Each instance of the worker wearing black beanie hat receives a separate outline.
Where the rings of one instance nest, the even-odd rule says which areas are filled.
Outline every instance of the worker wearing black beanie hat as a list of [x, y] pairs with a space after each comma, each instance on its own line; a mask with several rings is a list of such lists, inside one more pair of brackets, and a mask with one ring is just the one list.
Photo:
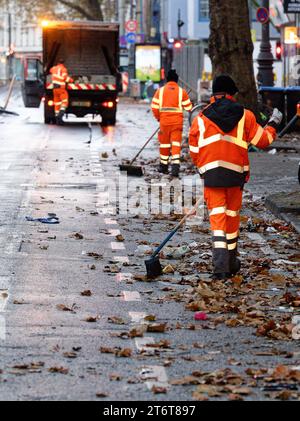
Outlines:
[[267, 126], [263, 128], [258, 124], [254, 114], [236, 101], [234, 97], [239, 91], [233, 79], [224, 73], [214, 78], [213, 87], [213, 93], [210, 105], [204, 109], [192, 123], [189, 139], [191, 156], [200, 173], [204, 180], [205, 192], [205, 200], [209, 211], [213, 243], [213, 278], [217, 280], [224, 280], [232, 277], [239, 273], [241, 268], [241, 263], [238, 257], [238, 243], [240, 227], [240, 213], [242, 206], [243, 189], [250, 176], [250, 165], [247, 147], [251, 144], [261, 149], [267, 149], [276, 138], [278, 128], [282, 120], [282, 113], [276, 108]]

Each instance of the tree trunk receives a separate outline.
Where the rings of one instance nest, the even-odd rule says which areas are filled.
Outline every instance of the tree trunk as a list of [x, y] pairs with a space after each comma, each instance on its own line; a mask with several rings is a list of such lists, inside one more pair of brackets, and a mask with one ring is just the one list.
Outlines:
[[213, 67], [213, 72], [215, 76], [221, 73], [226, 73], [232, 76], [240, 90], [239, 101], [248, 108], [257, 113], [257, 91], [254, 74], [253, 59], [253, 44], [251, 35], [249, 9], [248, 0], [210, 0], [210, 8], [211, 22], [210, 27], [211, 31], [209, 43], [209, 52]]

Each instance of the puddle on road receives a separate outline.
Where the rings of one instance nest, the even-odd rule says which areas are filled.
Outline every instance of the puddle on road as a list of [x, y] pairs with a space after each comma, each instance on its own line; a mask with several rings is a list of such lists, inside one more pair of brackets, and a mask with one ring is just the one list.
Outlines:
[[5, 309], [9, 296], [8, 291], [8, 290], [0, 290], [0, 313], [6, 310]]

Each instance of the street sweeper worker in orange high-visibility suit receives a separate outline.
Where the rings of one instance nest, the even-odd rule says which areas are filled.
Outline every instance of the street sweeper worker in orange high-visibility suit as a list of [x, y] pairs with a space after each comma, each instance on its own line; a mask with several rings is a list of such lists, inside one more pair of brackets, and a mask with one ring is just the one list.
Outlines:
[[251, 144], [261, 149], [269, 147], [276, 138], [277, 130], [282, 120], [282, 114], [276, 108], [267, 126], [263, 129], [257, 122], [255, 115], [237, 102], [234, 97], [239, 91], [233, 79], [227, 75], [220, 75], [213, 81], [213, 94], [210, 105], [193, 120], [189, 139], [191, 156], [200, 173], [204, 180], [205, 190], [205, 200], [209, 211], [211, 227], [213, 238], [213, 256], [214, 278], [222, 280], [236, 275], [241, 270], [241, 263], [238, 258], [238, 243], [240, 224], [240, 213], [242, 206], [242, 198], [244, 185], [249, 179], [250, 169], [248, 153], [248, 146]]
[[69, 95], [65, 85], [68, 83], [72, 83], [73, 79], [68, 75], [68, 71], [64, 64], [64, 60], [60, 59], [57, 65], [51, 68], [50, 72], [52, 76], [52, 82], [54, 87], [53, 90], [54, 102], [55, 114], [58, 124], [62, 124], [62, 120], [65, 113], [69, 105]]
[[179, 176], [180, 168], [180, 162], [183, 126], [184, 117], [183, 112], [192, 110], [192, 103], [186, 91], [178, 86], [179, 77], [175, 70], [170, 70], [167, 76], [167, 84], [156, 92], [152, 102], [152, 110], [155, 117], [160, 123], [159, 141], [160, 143], [160, 162], [161, 160], [159, 171], [164, 174], [168, 174], [168, 169], [170, 158], [171, 156], [172, 168], [172, 174], [175, 178]]

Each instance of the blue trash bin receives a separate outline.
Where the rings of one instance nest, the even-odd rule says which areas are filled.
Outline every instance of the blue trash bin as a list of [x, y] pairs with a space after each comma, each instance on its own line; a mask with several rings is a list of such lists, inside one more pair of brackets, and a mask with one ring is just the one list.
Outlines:
[[262, 86], [264, 87], [260, 87], [259, 92], [262, 98], [263, 104], [270, 107], [274, 109], [275, 108], [279, 109], [282, 112], [283, 116], [283, 120], [279, 130], [282, 130], [286, 125], [286, 101], [285, 97], [286, 93], [286, 89], [281, 87], [268, 87]]

